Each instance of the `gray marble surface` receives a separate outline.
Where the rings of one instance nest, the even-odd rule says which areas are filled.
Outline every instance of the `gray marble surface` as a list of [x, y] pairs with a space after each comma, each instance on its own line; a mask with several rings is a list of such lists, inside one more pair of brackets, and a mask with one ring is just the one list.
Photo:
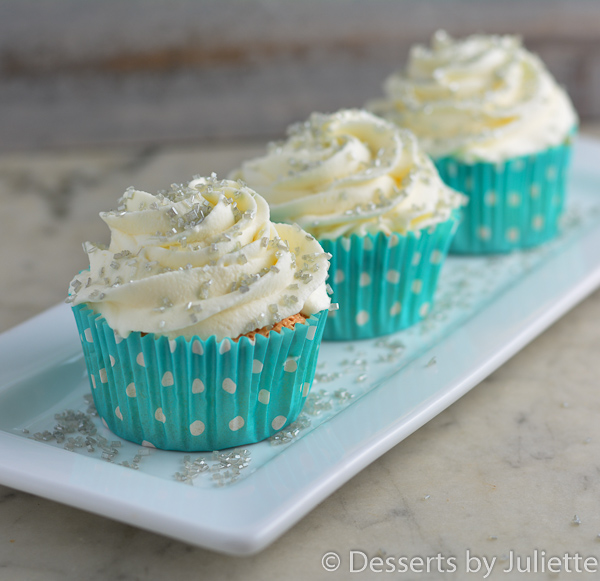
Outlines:
[[[432, 560], [433, 573], [392, 574], [407, 579], [484, 578], [484, 571], [466, 575], [466, 551], [477, 557], [497, 558], [490, 580], [524, 576], [504, 573], [511, 551], [524, 557], [545, 550], [547, 557], [574, 554], [600, 557], [600, 399], [598, 391], [600, 372], [600, 291], [593, 294], [462, 399], [354, 477], [266, 550], [252, 557], [237, 558], [220, 555], [12, 489], [0, 486], [0, 581], [218, 579], [298, 579], [388, 577], [385, 573], [348, 573], [349, 551], [362, 551], [370, 557], [456, 557], [457, 573], [440, 573]], [[9, 155], [0, 156], [0, 243], [3, 247], [0, 286], [0, 330], [5, 330], [63, 300], [70, 277], [88, 264], [80, 245], [83, 240], [105, 241], [107, 232], [96, 213], [110, 206], [128, 185], [154, 190], [197, 173], [216, 171], [222, 174], [244, 158], [262, 151], [262, 144], [233, 146], [127, 149]], [[342, 568], [333, 574], [322, 570], [322, 555], [333, 550], [342, 556]], [[564, 573], [540, 574], [539, 578], [566, 578]]]

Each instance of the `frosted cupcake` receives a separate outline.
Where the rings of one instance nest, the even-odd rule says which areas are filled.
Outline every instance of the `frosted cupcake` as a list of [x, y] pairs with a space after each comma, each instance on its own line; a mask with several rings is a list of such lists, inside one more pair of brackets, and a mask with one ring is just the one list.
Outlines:
[[69, 291], [88, 369], [93, 396], [99, 413], [113, 433], [143, 445], [175, 450], [206, 451], [260, 441], [292, 422], [300, 411], [312, 383], [320, 343], [330, 301], [326, 291], [328, 256], [313, 237], [294, 226], [271, 223], [266, 201], [249, 188], [229, 180], [218, 181], [215, 175], [154, 195], [130, 188], [119, 201], [118, 210], [100, 214], [112, 232], [109, 248], [85, 243], [91, 266], [73, 279]]
[[572, 137], [576, 129], [577, 116], [567, 95], [557, 84], [539, 58], [525, 49], [518, 37], [475, 35], [456, 41], [442, 30], [433, 35], [430, 47], [413, 46], [405, 70], [391, 75], [384, 84], [386, 98], [369, 104], [369, 109], [414, 132], [423, 148], [434, 160], [442, 178], [452, 187], [467, 194], [470, 199], [451, 251], [466, 253], [504, 252], [538, 245], [554, 237], [558, 231], [558, 221], [563, 209]]
[[464, 198], [442, 182], [432, 162], [422, 151], [411, 133], [365, 111], [343, 110], [333, 114], [312, 114], [308, 121], [289, 127], [287, 141], [270, 145], [266, 155], [246, 162], [231, 174], [261, 192], [269, 203], [274, 220], [297, 224], [317, 238], [325, 250], [332, 255], [330, 284], [333, 289], [333, 300], [341, 305], [339, 311], [331, 314], [324, 338], [332, 340], [358, 339], [387, 334], [410, 326], [426, 315], [431, 306], [439, 272], [457, 222], [456, 211]]

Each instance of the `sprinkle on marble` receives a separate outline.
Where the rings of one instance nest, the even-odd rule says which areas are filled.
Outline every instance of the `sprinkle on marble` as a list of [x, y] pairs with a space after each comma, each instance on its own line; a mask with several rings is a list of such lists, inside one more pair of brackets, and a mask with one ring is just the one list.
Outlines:
[[579, 526], [581, 523], [581, 521], [577, 514], [575, 514], [571, 522], [573, 526]]

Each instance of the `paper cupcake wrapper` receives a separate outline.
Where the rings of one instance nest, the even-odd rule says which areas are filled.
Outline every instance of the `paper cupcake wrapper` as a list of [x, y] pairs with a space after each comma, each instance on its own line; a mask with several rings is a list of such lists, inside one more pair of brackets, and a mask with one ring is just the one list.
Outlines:
[[73, 306], [88, 371], [91, 389], [97, 410], [111, 431], [123, 438], [146, 446], [180, 451], [209, 451], [254, 443], [269, 437], [295, 420], [301, 410], [314, 378], [319, 348], [327, 316], [326, 311], [313, 315], [303, 324], [296, 324], [294, 330], [285, 328], [266, 337], [257, 334], [255, 341], [243, 336], [238, 342], [228, 339], [216, 341], [214, 336], [206, 340], [195, 338], [189, 342], [181, 337], [173, 340], [148, 334], [132, 333], [125, 339], [116, 334], [103, 318], [84, 305]]
[[537, 154], [512, 158], [499, 164], [480, 162], [472, 164], [462, 163], [452, 158], [434, 160], [441, 177], [451, 187], [469, 196], [469, 203], [463, 210], [462, 220], [450, 249], [451, 253], [473, 254], [500, 253], [537, 246], [554, 238], [559, 232], [559, 219], [564, 208], [567, 176], [571, 153], [570, 137], [563, 145], [545, 150]]
[[449, 245], [458, 223], [458, 217], [454, 216], [447, 221], [414, 233], [386, 235], [382, 233], [374, 235], [342, 237], [336, 240], [319, 240], [324, 249], [332, 255], [328, 281], [333, 290], [332, 301], [339, 303], [339, 310], [330, 312], [324, 335], [324, 340], [347, 340], [364, 339], [389, 334], [413, 325], [427, 315], [432, 305], [440, 271], [447, 254]]

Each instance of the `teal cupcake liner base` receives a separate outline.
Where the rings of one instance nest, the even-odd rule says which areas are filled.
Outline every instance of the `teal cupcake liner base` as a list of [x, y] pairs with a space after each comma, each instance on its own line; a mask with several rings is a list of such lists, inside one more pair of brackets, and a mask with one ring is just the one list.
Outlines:
[[342, 237], [336, 240], [319, 240], [324, 249], [332, 255], [328, 281], [332, 288], [332, 301], [339, 304], [339, 310], [330, 312], [323, 338], [327, 340], [346, 340], [365, 339], [390, 334], [413, 325], [426, 316], [431, 308], [439, 274], [447, 254], [449, 245], [458, 223], [458, 217], [453, 215], [449, 220], [431, 227], [404, 235], [379, 233], [374, 235]]
[[470, 164], [464, 163], [450, 157], [435, 160], [435, 164], [444, 182], [451, 187], [468, 195], [469, 202], [463, 213], [462, 220], [450, 249], [450, 253], [471, 254], [504, 253], [537, 246], [554, 238], [559, 233], [559, 219], [564, 209], [567, 176], [571, 153], [570, 138], [563, 145], [549, 149], [537, 154], [513, 158], [499, 164], [482, 162]]
[[188, 341], [181, 337], [174, 340], [136, 332], [123, 339], [103, 319], [84, 304], [72, 308], [77, 323], [86, 363], [93, 397], [98, 413], [111, 431], [123, 438], [145, 446], [171, 450], [192, 451], [209, 451], [250, 444], [266, 439], [295, 420], [301, 410], [314, 378], [319, 348], [327, 316], [326, 311], [313, 315], [303, 324], [296, 324], [293, 330], [285, 328], [266, 337], [258, 334], [254, 340], [242, 336], [238, 341], [195, 338]]

